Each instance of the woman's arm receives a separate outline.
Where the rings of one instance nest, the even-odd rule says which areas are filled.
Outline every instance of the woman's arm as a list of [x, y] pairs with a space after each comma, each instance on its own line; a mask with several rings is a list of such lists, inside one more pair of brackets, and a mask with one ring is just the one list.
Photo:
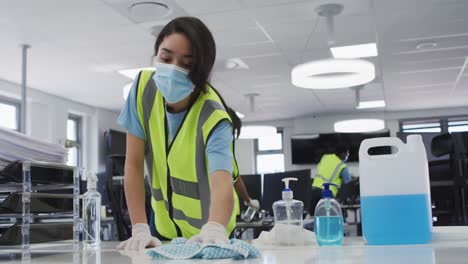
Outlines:
[[145, 208], [145, 199], [144, 176], [144, 141], [138, 137], [131, 134], [132, 133], [127, 133], [126, 156], [125, 166], [124, 187], [127, 205], [132, 225], [132, 226], [139, 223], [147, 223]]
[[211, 184], [210, 189], [211, 196], [210, 213], [209, 217], [208, 222], [214, 222], [227, 226], [231, 217], [234, 205], [233, 191], [232, 180], [232, 176], [229, 172], [222, 170], [218, 170], [213, 172], [210, 176]]

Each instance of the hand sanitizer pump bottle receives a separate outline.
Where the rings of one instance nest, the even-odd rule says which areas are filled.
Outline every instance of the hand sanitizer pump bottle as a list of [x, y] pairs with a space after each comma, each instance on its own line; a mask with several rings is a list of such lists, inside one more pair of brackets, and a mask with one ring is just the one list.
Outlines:
[[285, 187], [282, 193], [282, 199], [273, 203], [273, 210], [276, 230], [275, 241], [281, 241], [280, 244], [293, 246], [303, 244], [303, 205], [303, 201], [293, 200], [293, 191], [289, 187], [289, 180], [297, 181], [297, 178], [285, 178], [281, 180], [285, 183]]
[[94, 249], [99, 248], [100, 244], [100, 240], [101, 220], [100, 216], [101, 204], [101, 195], [97, 192], [96, 188], [97, 180], [95, 173], [87, 170], [86, 172], [87, 180], [87, 192], [83, 196], [83, 216], [82, 214], [83, 222], [83, 243], [86, 248]]
[[324, 189], [322, 193], [322, 199], [318, 203], [315, 209], [315, 229], [316, 239], [319, 246], [330, 245], [342, 245], [343, 239], [343, 220], [341, 208], [338, 202], [333, 198], [333, 192], [329, 189], [331, 185], [336, 186], [335, 184], [327, 183], [323, 183]]

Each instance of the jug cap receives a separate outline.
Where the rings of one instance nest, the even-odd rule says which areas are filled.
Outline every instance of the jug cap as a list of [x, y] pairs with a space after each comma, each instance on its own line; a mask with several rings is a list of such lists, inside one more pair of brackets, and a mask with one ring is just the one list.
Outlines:
[[331, 183], [323, 183], [324, 188], [322, 192], [322, 198], [333, 198], [333, 194], [331, 190], [330, 191], [330, 186], [332, 186], [339, 187], [335, 184]]

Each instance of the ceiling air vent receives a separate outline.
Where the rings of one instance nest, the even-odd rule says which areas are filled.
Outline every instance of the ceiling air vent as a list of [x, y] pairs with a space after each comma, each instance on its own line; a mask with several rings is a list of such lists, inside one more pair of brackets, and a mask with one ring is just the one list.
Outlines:
[[139, 2], [132, 4], [129, 8], [129, 12], [133, 20], [138, 22], [142, 22], [158, 20], [162, 19], [170, 15], [172, 12], [171, 8], [167, 5], [163, 3], [159, 2], [153, 2], [147, 1], [149, 2]]

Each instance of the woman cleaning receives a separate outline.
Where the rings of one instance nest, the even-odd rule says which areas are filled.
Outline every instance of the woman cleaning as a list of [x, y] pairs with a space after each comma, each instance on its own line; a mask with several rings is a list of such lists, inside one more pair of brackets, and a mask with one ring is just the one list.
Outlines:
[[[139, 250], [160, 245], [162, 240], [170, 240], [177, 237], [189, 238], [189, 242], [224, 244], [228, 242], [228, 237], [235, 225], [235, 216], [233, 212], [233, 157], [232, 148], [233, 140], [231, 120], [222, 97], [207, 82], [215, 60], [216, 52], [215, 43], [212, 35], [208, 29], [199, 19], [191, 17], [181, 17], [173, 20], [166, 25], [157, 37], [154, 48], [155, 56], [155, 71], [147, 70], [141, 71], [133, 84], [124, 108], [118, 120], [121, 125], [127, 129], [127, 143], [124, 186], [127, 204], [132, 224], [132, 237], [118, 245], [118, 249]], [[146, 219], [144, 195], [144, 165], [149, 173], [147, 179], [151, 188], [152, 197], [151, 201], [152, 211], [149, 224]]]

